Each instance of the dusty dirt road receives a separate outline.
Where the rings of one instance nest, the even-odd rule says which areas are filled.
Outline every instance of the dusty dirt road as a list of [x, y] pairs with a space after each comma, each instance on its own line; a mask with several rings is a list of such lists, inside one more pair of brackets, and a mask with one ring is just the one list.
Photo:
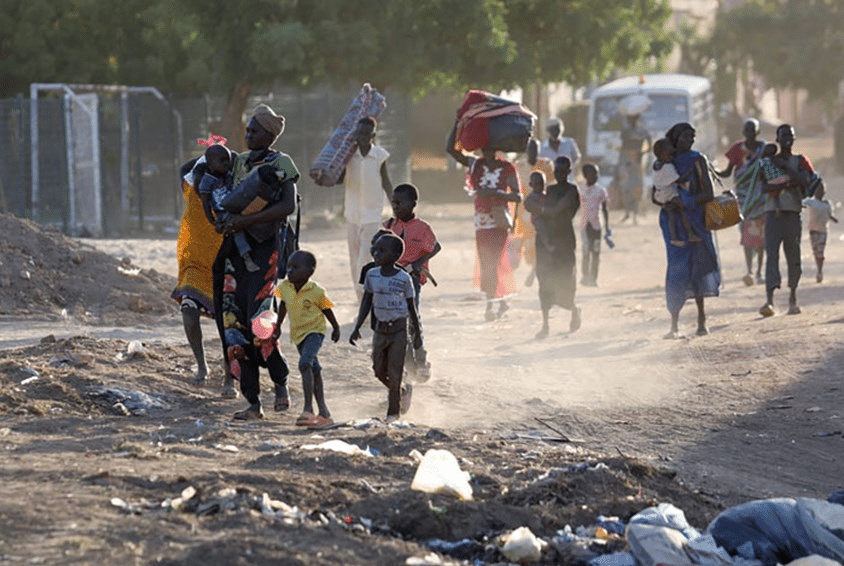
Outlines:
[[[823, 497], [839, 488], [844, 432], [841, 403], [844, 248], [840, 226], [831, 224], [825, 283], [817, 285], [807, 236], [803, 242], [802, 315], [763, 319], [756, 313], [765, 296], [762, 285], [743, 286], [743, 259], [735, 229], [717, 234], [724, 282], [721, 297], [706, 301], [710, 335], [696, 338], [694, 303], [687, 303], [679, 321], [687, 339], [662, 340], [669, 323], [663, 296], [665, 253], [653, 209], [637, 225], [614, 225], [616, 249], [603, 251], [598, 287], [577, 290], [584, 323], [576, 333], [568, 333], [568, 312], [553, 310], [549, 338], [534, 340], [540, 321], [536, 287], [525, 287], [526, 265], [516, 271], [520, 289], [502, 320], [484, 322], [483, 303], [472, 288], [473, 236], [469, 205], [420, 206], [420, 215], [432, 224], [444, 248], [431, 266], [440, 286], [423, 288], [422, 313], [433, 378], [415, 389], [407, 428], [338, 429], [323, 434], [379, 448], [384, 457], [372, 466], [340, 456], [308, 457], [299, 447], [314, 440], [294, 427], [298, 391], [295, 348], [282, 344], [292, 367], [293, 410], [255, 425], [232, 425], [228, 418], [244, 401], [220, 400], [217, 387], [190, 388], [191, 359], [176, 312], [137, 324], [90, 325], [82, 318], [3, 317], [0, 321], [3, 391], [0, 401], [0, 445], [7, 455], [0, 466], [0, 507], [5, 525], [0, 542], [0, 557], [85, 564], [104, 558], [128, 557], [128, 563], [272, 563], [402, 563], [406, 556], [423, 555], [418, 542], [435, 537], [454, 539], [503, 529], [489, 515], [507, 516], [506, 525], [533, 524], [546, 532], [600, 513], [629, 514], [655, 499], [673, 499], [701, 529], [717, 510], [753, 498], [788, 496]], [[356, 312], [342, 230], [306, 230], [301, 245], [318, 256], [316, 279], [327, 288], [344, 331], [339, 344], [326, 343], [321, 353], [329, 404], [336, 420], [356, 422], [385, 414], [386, 394], [371, 374], [365, 346], [351, 346], [347, 341]], [[217, 487], [233, 485], [243, 494], [278, 493], [314, 518], [319, 510], [364, 517], [402, 515], [413, 528], [393, 517], [386, 532], [366, 539], [325, 526], [330, 536], [300, 522], [295, 535], [257, 511], [238, 515], [157, 514], [146, 507], [177, 496], [186, 486], [198, 486], [207, 499]], [[458, 517], [454, 506], [445, 531], [430, 526], [432, 502], [406, 489], [413, 472], [406, 453], [441, 443], [459, 454], [489, 501]], [[548, 493], [502, 500], [516, 477], [536, 479], [550, 469], [598, 457], [615, 460], [634, 481], [594, 490], [596, 484], [555, 486], [561, 509], [549, 507]], [[175, 276], [173, 240], [101, 241], [86, 242], [140, 267]], [[166, 406], [142, 418], [110, 415], [109, 406], [84, 393], [96, 384], [162, 395]], [[131, 340], [141, 340], [149, 354], [139, 361], [120, 357]], [[210, 358], [220, 359], [213, 324], [204, 325]], [[545, 443], [521, 438], [532, 435], [567, 436], [573, 443]], [[832, 202], [842, 199], [844, 186], [839, 178], [830, 188]], [[513, 510], [519, 505], [544, 506], [525, 518]], [[123, 498], [136, 513], [109, 504], [112, 497]], [[37, 368], [40, 379], [23, 384], [29, 375], [21, 367]], [[628, 464], [633, 461], [652, 467], [636, 475]], [[373, 483], [371, 493], [357, 484], [361, 477]], [[775, 297], [782, 312], [787, 298], [782, 291]], [[47, 538], [42, 548], [35, 547], [38, 534]], [[59, 342], [38, 342], [51, 333]], [[318, 540], [322, 554], [307, 546]]]

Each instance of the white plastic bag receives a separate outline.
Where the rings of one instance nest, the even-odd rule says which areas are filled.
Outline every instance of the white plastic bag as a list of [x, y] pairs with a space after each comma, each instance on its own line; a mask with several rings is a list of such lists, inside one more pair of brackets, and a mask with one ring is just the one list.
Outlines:
[[431, 449], [425, 453], [412, 481], [411, 489], [429, 493], [441, 493], [451, 495], [466, 500], [472, 500], [472, 489], [469, 483], [470, 475], [461, 470], [455, 456], [447, 450]]
[[536, 562], [541, 559], [543, 550], [548, 546], [546, 542], [536, 537], [528, 527], [519, 527], [507, 536], [506, 541], [502, 548], [502, 552], [509, 561], [525, 564]]

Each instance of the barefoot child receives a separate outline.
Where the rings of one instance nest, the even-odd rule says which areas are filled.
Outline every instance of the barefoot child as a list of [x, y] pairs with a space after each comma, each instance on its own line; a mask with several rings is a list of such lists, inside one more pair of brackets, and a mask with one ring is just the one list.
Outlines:
[[[421, 287], [429, 280], [436, 285], [428, 270], [428, 261], [441, 250], [441, 246], [429, 224], [417, 217], [414, 212], [419, 196], [417, 188], [411, 184], [405, 183], [397, 186], [393, 191], [391, 202], [394, 216], [385, 222], [385, 227], [400, 237], [404, 243], [404, 252], [396, 263], [410, 273], [413, 282], [417, 315], [421, 319], [419, 308]], [[424, 348], [415, 349], [408, 347], [407, 358], [410, 371], [415, 373], [419, 381], [427, 381], [430, 377], [430, 364], [427, 360], [427, 354]], [[422, 331], [420, 319], [420, 332]]]
[[581, 285], [596, 287], [601, 245], [601, 221], [599, 211], [603, 213], [604, 224], [607, 235], [611, 237], [611, 231], [609, 227], [609, 217], [607, 205], [608, 199], [608, 194], [605, 188], [598, 183], [599, 177], [599, 167], [592, 163], [585, 163], [581, 169], [586, 182], [585, 188], [579, 188], [581, 205], [582, 269]]
[[[291, 341], [296, 345], [300, 357], [298, 365], [302, 380], [304, 403], [303, 411], [296, 421], [296, 425], [317, 428], [325, 427], [333, 424], [330, 413], [325, 401], [322, 374], [317, 355], [324, 340], [327, 320], [332, 324], [331, 340], [337, 342], [340, 337], [340, 327], [331, 308], [333, 304], [327, 297], [324, 289], [310, 278], [315, 271], [316, 259], [312, 253], [300, 249], [290, 256], [287, 263], [287, 277], [279, 283], [275, 291], [275, 296], [278, 301], [278, 317], [275, 331], [277, 339], [283, 319], [289, 312]], [[314, 398], [317, 404], [318, 413], [314, 414], [313, 405]], [[275, 406], [276, 410], [286, 410], [287, 406]], [[289, 406], [289, 401], [276, 399], [277, 404], [286, 402]]]
[[653, 150], [656, 159], [653, 165], [653, 179], [654, 187], [653, 200], [658, 204], [663, 206], [667, 213], [671, 244], [677, 246], [685, 246], [687, 242], [677, 237], [676, 215], [679, 215], [689, 242], [700, 242], [701, 238], [694, 232], [682, 207], [678, 192], [681, 188], [680, 184], [687, 180], [680, 177], [672, 162], [674, 158], [674, 149], [667, 139], [661, 138], [654, 143]]
[[[222, 206], [222, 200], [232, 187], [233, 180], [232, 173], [233, 159], [229, 150], [225, 145], [216, 144], [208, 147], [205, 152], [205, 158], [207, 166], [207, 172], [202, 178], [199, 185], [199, 193], [202, 200], [206, 216], [211, 223], [215, 224], [215, 218], [230, 215]], [[248, 271], [254, 272], [260, 269], [250, 255], [251, 248], [244, 232], [238, 232], [233, 237], [234, 241]]]
[[396, 262], [405, 251], [402, 239], [392, 233], [380, 237], [373, 247], [372, 254], [377, 267], [369, 270], [365, 276], [364, 291], [356, 323], [349, 340], [352, 345], [361, 337], [360, 329], [372, 307], [377, 319], [373, 343], [373, 368], [375, 376], [389, 389], [387, 423], [398, 419], [399, 414], [408, 411], [412, 389], [410, 384], [402, 385], [407, 338], [409, 315], [414, 349], [423, 347], [414, 300], [413, 283], [409, 274], [397, 266]]

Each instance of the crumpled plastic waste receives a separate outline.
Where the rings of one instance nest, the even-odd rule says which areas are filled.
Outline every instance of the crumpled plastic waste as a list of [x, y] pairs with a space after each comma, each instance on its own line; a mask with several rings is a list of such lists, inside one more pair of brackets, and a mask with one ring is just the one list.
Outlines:
[[545, 541], [535, 536], [528, 527], [519, 527], [506, 536], [504, 544], [501, 551], [508, 560], [522, 564], [526, 564], [536, 562], [540, 560], [543, 552], [548, 545]]
[[411, 484], [411, 489], [429, 493], [441, 493], [457, 497], [464, 500], [471, 500], [473, 492], [469, 482], [471, 475], [461, 469], [455, 456], [447, 450], [435, 449], [429, 449], [425, 454], [419, 464]]
[[629, 522], [631, 524], [640, 523], [671, 528], [680, 531], [688, 539], [692, 539], [700, 536], [700, 532], [691, 526], [686, 519], [683, 511], [669, 503], [661, 503], [656, 506], [647, 508], [641, 511], [632, 517]]
[[371, 457], [375, 455], [374, 451], [368, 447], [365, 450], [356, 445], [347, 443], [344, 441], [338, 439], [334, 439], [318, 444], [308, 444], [300, 446], [302, 450], [326, 450], [343, 453], [349, 455], [359, 455]]

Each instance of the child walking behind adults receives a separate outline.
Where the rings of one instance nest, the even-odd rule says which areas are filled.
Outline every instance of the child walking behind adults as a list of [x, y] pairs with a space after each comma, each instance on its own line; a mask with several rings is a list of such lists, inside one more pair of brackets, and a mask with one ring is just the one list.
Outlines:
[[378, 239], [372, 249], [372, 255], [377, 267], [369, 270], [365, 276], [364, 291], [356, 323], [349, 340], [352, 345], [361, 337], [360, 330], [367, 316], [373, 308], [377, 320], [373, 341], [372, 359], [375, 376], [389, 389], [388, 400], [387, 422], [392, 422], [409, 409], [412, 390], [410, 383], [402, 386], [409, 317], [414, 349], [420, 349], [423, 345], [415, 304], [413, 283], [409, 274], [395, 264], [404, 252], [403, 240], [394, 234], [385, 234]]
[[823, 267], [825, 259], [825, 250], [827, 239], [827, 227], [829, 220], [838, 223], [837, 219], [832, 213], [832, 207], [828, 200], [823, 199], [823, 191], [818, 191], [814, 196], [804, 199], [803, 204], [808, 210], [808, 224], [810, 241], [816, 265], [816, 281], [819, 283], [823, 282]]
[[[436, 282], [431, 277], [428, 267], [429, 260], [441, 251], [441, 246], [429, 224], [416, 216], [414, 212], [419, 196], [418, 190], [413, 184], [403, 183], [394, 188], [391, 202], [393, 217], [386, 221], [384, 226], [400, 237], [404, 243], [404, 252], [396, 263], [410, 274], [414, 286], [416, 311], [420, 321], [420, 333], [422, 330], [420, 308], [420, 293], [422, 286], [430, 279], [435, 286]], [[408, 369], [415, 374], [419, 381], [427, 381], [430, 377], [430, 363], [427, 359], [427, 353], [424, 347], [415, 350], [410, 343], [407, 353]]]
[[597, 280], [601, 243], [601, 232], [602, 228], [599, 211], [603, 214], [606, 233], [610, 235], [608, 208], [607, 209], [608, 196], [607, 189], [598, 183], [599, 177], [599, 169], [597, 165], [591, 163], [587, 163], [582, 166], [582, 172], [586, 181], [585, 187], [579, 188], [581, 205], [582, 268], [582, 274], [581, 285], [597, 287]]
[[[287, 277], [279, 283], [275, 291], [275, 296], [278, 301], [278, 317], [275, 331], [277, 340], [283, 319], [289, 313], [291, 341], [295, 344], [299, 353], [299, 369], [302, 380], [304, 403], [303, 413], [296, 419], [296, 425], [317, 428], [329, 426], [333, 423], [324, 395], [324, 387], [320, 365], [317, 356], [325, 337], [326, 319], [332, 324], [331, 340], [337, 342], [340, 337], [340, 328], [332, 309], [333, 303], [327, 298], [325, 290], [317, 283], [310, 280], [316, 268], [316, 257], [311, 253], [300, 249], [290, 256], [287, 263]], [[290, 401], [277, 399], [275, 410], [287, 410]], [[314, 398], [317, 404], [318, 413], [314, 414], [313, 405]], [[282, 405], [286, 401], [288, 406]]]

